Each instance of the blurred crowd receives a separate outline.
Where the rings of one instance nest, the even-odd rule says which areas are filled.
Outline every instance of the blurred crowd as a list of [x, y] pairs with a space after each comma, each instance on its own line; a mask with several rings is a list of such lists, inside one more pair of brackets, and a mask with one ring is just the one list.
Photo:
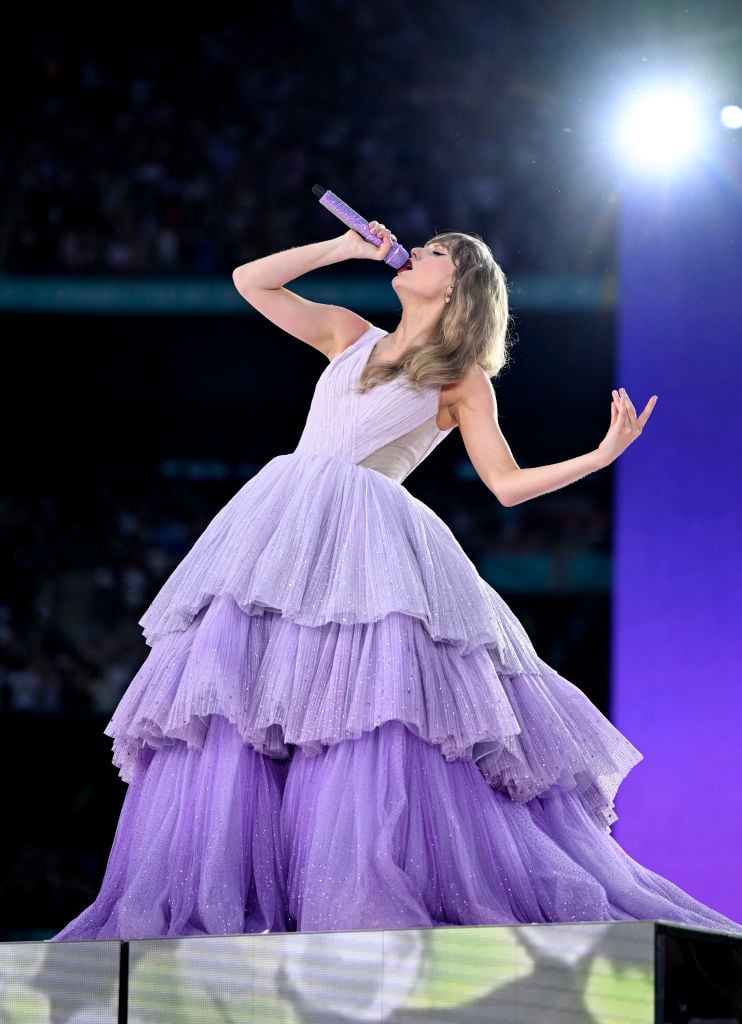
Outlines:
[[162, 480], [145, 487], [100, 478], [87, 493], [33, 492], [0, 501], [0, 698], [3, 711], [109, 713], [146, 655], [146, 649], [137, 621], [157, 587], [183, 555], [215, 510], [205, 487], [171, 485]]
[[0, 273], [39, 275], [223, 275], [248, 258], [333, 233], [338, 225], [310, 193], [315, 182], [331, 189], [365, 216], [391, 224], [401, 239], [415, 245], [439, 229], [454, 227], [482, 234], [509, 273], [608, 272], [612, 256], [612, 204], [587, 156], [569, 93], [573, 26], [549, 32], [531, 10], [477, 2], [466, 19], [440, 0], [427, 3], [424, 18], [388, 2], [370, 5], [333, 0], [319, 17], [315, 4], [284, 0], [264, 11], [187, 30], [179, 14], [160, 1], [140, 27], [117, 20], [90, 30], [28, 31], [14, 41], [20, 99], [6, 119], [5, 183], [0, 244]]

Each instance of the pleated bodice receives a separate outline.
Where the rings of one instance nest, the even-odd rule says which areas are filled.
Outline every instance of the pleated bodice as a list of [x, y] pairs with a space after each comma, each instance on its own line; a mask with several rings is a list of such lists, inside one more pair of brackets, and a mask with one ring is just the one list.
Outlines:
[[297, 454], [334, 456], [348, 462], [375, 470], [398, 482], [404, 480], [451, 431], [438, 429], [436, 421], [439, 404], [438, 388], [414, 389], [402, 377], [380, 384], [362, 395], [355, 390], [355, 386], [378, 340], [388, 332], [372, 326], [355, 343], [332, 360], [318, 380], [304, 429], [296, 449]]

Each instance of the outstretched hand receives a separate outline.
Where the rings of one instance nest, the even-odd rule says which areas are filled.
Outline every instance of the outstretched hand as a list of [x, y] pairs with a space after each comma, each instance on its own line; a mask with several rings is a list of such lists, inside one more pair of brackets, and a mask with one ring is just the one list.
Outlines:
[[609, 429], [597, 449], [605, 459], [605, 466], [611, 463], [622, 454], [631, 443], [639, 437], [651, 414], [657, 401], [657, 396], [653, 395], [648, 401], [641, 413], [637, 416], [635, 408], [625, 390], [621, 389], [612, 391], [611, 418]]

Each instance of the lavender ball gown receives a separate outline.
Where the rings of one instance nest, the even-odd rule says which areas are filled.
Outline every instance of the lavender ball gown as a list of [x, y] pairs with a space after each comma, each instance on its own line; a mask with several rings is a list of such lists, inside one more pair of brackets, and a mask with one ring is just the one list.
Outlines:
[[437, 390], [415, 391], [398, 379], [360, 395], [352, 389], [383, 330], [373, 327], [330, 363], [319, 378], [303, 434], [294, 453], [273, 458], [216, 515], [145, 612], [140, 624], [151, 650], [105, 729], [127, 791], [102, 885], [96, 900], [53, 939], [117, 939], [272, 931], [428, 927], [436, 925], [655, 919], [742, 933], [740, 926], [632, 860], [610, 835], [615, 791], [641, 756], [583, 694], [539, 658], [518, 620], [477, 571], [446, 525], [401, 482], [447, 435], [436, 426]]

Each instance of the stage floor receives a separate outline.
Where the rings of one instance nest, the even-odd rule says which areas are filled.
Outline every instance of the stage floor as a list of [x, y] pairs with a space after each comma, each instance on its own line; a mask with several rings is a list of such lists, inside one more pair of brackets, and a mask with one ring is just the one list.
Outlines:
[[655, 921], [480, 927], [446, 927], [418, 930], [213, 936], [130, 941], [0, 943], [0, 1020], [14, 1024], [212, 1024], [234, 1022], [309, 1024], [372, 1021], [468, 1024], [688, 1024], [703, 1021], [738, 1023], [742, 1018], [742, 937]]

